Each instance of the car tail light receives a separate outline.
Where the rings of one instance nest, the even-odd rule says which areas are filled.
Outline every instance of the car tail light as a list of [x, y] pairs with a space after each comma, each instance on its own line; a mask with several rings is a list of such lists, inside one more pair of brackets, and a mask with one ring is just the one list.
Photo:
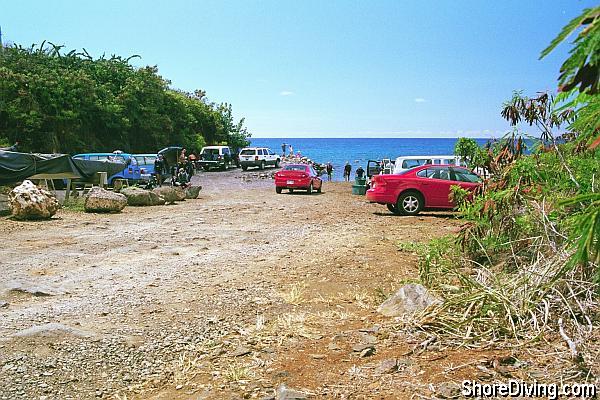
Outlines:
[[129, 168], [128, 171], [131, 175], [133, 173], [133, 169], [131, 168]]
[[259, 157], [257, 156], [255, 156], [255, 161], [258, 161]]
[[386, 181], [380, 176], [376, 176], [378, 175], [374, 176], [373, 175], [371, 187], [373, 188], [377, 186], [384, 186], [386, 185]]
[[146, 172], [146, 170], [142, 168], [140, 171], [141, 174], [145, 174]]
[[220, 155], [216, 158], [219, 160], [223, 159], [222, 158], [222, 156]]

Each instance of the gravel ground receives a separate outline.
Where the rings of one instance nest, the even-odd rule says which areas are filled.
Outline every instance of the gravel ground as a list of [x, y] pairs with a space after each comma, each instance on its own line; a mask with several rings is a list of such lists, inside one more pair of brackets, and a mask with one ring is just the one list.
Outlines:
[[[422, 242], [455, 231], [460, 223], [447, 213], [426, 213], [418, 217], [393, 217], [383, 206], [368, 204], [362, 196], [352, 196], [349, 183], [325, 183], [323, 194], [275, 194], [273, 181], [257, 170], [201, 173], [193, 179], [203, 187], [199, 198], [174, 205], [138, 208], [128, 207], [120, 214], [102, 215], [62, 210], [50, 222], [22, 222], [0, 219], [0, 233], [4, 238], [0, 253], [0, 399], [147, 399], [205, 399], [274, 398], [282, 384], [317, 398], [409, 398], [416, 392], [431, 396], [432, 383], [439, 384], [437, 392], [456, 390], [444, 382], [475, 373], [473, 369], [448, 369], [446, 364], [431, 362], [433, 355], [406, 357], [423, 338], [397, 329], [398, 322], [379, 316], [374, 309], [403, 283], [417, 278], [416, 254], [398, 250], [397, 242]], [[440, 349], [436, 356], [453, 366], [474, 358], [470, 353]], [[492, 358], [495, 352], [475, 356]], [[365, 352], [364, 343], [374, 348]]]

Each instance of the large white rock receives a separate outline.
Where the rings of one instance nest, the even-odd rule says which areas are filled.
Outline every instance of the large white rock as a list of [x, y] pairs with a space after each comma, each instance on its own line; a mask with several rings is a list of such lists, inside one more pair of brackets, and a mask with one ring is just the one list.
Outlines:
[[385, 316], [394, 317], [405, 315], [409, 315], [422, 310], [435, 303], [441, 301], [429, 293], [425, 287], [419, 284], [406, 284], [400, 288], [397, 292], [380, 305], [377, 311]]
[[52, 217], [61, 206], [55, 196], [51, 193], [34, 185], [31, 181], [25, 180], [22, 184], [14, 188], [9, 195], [9, 202], [12, 216], [17, 219], [47, 219]]
[[116, 213], [121, 211], [127, 204], [127, 198], [125, 195], [108, 191], [100, 187], [94, 187], [89, 192], [85, 200], [84, 207], [86, 212]]

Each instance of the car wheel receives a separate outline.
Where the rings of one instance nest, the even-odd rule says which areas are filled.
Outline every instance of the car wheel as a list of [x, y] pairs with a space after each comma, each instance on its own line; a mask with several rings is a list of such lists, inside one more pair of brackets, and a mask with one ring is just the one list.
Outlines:
[[204, 166], [203, 168], [207, 173], [209, 171], [210, 167], [208, 166]]
[[276, 187], [276, 192], [277, 194], [281, 194], [282, 192], [282, 188], [280, 187]]
[[318, 193], [322, 193], [322, 183], [320, 187], [319, 185], [319, 188], [315, 191]]
[[398, 210], [395, 204], [386, 204], [387, 207], [389, 211], [393, 213], [399, 215]]
[[419, 193], [412, 191], [401, 194], [398, 199], [396, 206], [398, 213], [402, 215], [416, 215], [420, 212], [423, 207], [423, 201], [422, 197]]
[[313, 186], [312, 182], [311, 182], [307, 190], [307, 194], [312, 194], [313, 190]]
[[264, 160], [262, 161], [261, 162], [259, 168], [260, 170], [264, 170], [265, 166], [265, 164]]
[[243, 167], [242, 165], [242, 170], [245, 171], [247, 171], [248, 167], [244, 165]]
[[294, 189], [289, 189], [289, 193], [294, 193]]
[[278, 158], [275, 162], [274, 166], [275, 168], [279, 168], [279, 160]]

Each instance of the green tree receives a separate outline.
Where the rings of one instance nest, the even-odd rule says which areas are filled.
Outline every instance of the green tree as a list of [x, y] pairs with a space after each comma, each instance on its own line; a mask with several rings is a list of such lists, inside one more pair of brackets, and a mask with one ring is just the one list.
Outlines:
[[85, 50], [64, 52], [63, 47], [44, 42], [40, 45], [27, 48], [17, 45], [6, 47], [0, 54], [0, 141], [7, 144], [19, 140], [24, 151], [73, 153], [77, 152], [122, 150], [134, 152], [152, 152], [169, 145], [180, 145], [193, 149], [205, 143], [228, 143], [233, 146], [244, 145], [250, 135], [243, 126], [243, 119], [235, 123], [231, 105], [226, 103], [217, 105], [208, 101], [205, 91], [199, 89], [190, 94], [171, 88], [168, 80], [160, 76], [156, 67], [134, 68], [130, 63], [131, 58], [117, 56], [93, 58]]
[[475, 158], [479, 150], [479, 147], [474, 139], [462, 137], [457, 140], [454, 150], [455, 155], [459, 156], [468, 164], [466, 165], [472, 166]]

